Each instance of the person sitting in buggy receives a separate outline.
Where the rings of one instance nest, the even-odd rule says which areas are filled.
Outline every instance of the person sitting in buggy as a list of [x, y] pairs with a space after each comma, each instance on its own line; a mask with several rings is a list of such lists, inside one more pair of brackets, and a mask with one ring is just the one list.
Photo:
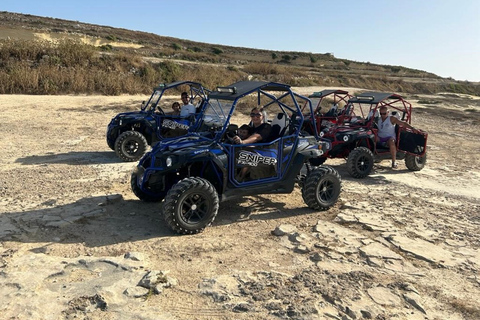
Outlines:
[[247, 124], [243, 124], [238, 130], [238, 135], [240, 138], [240, 139], [244, 140], [251, 136], [253, 133], [253, 127], [252, 127]]
[[181, 107], [179, 102], [174, 102], [172, 105], [172, 110], [169, 114], [169, 115], [176, 116], [180, 116], [180, 111]]
[[[252, 120], [251, 123], [251, 136], [242, 139], [238, 134], [233, 138], [234, 143], [239, 144], [252, 144], [269, 142], [271, 134], [272, 128], [271, 124], [270, 124], [265, 121], [266, 117], [266, 113], [263, 108], [254, 107], [251, 111], [250, 115]], [[238, 182], [260, 179], [274, 176], [276, 173], [274, 165], [268, 164], [268, 165], [260, 163], [252, 167], [253, 166], [242, 167], [237, 177]]]
[[258, 108], [256, 107], [251, 110], [250, 116], [252, 120], [251, 122], [252, 126], [253, 132], [247, 139], [243, 139], [237, 135], [232, 140], [237, 144], [249, 144], [253, 143], [266, 142], [269, 136], [270, 136], [271, 126], [270, 124], [265, 122], [264, 120], [266, 117], [265, 112], [262, 108]]

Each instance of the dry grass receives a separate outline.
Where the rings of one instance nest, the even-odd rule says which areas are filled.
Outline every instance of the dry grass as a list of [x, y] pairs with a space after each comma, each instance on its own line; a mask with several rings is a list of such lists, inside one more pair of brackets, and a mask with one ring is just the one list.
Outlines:
[[[398, 78], [398, 74], [403, 73], [405, 77], [409, 76], [408, 69], [367, 64], [353, 63], [337, 59], [330, 55], [318, 55], [295, 53], [280, 55], [276, 59], [270, 51], [240, 48], [238, 52], [232, 53], [231, 47], [200, 45], [183, 40], [160, 46], [146, 46], [141, 50], [121, 49], [106, 45], [96, 47], [69, 38], [55, 42], [7, 39], [0, 41], [0, 94], [101, 94], [110, 95], [148, 93], [159, 83], [186, 79], [200, 82], [209, 89], [247, 79], [258, 79], [286, 83], [293, 86], [361, 87], [375, 90], [408, 93], [425, 93], [448, 92], [480, 95], [480, 85], [461, 82], [417, 82]], [[384, 72], [385, 68], [397, 76], [392, 78]], [[157, 57], [156, 62], [148, 62], [145, 57]], [[121, 37], [109, 35], [108, 37], [116, 40]]]

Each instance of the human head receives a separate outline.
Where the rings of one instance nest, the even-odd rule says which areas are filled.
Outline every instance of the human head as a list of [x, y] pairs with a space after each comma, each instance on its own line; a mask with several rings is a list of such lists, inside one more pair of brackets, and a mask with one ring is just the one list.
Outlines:
[[182, 92], [181, 97], [181, 99], [184, 104], [188, 104], [189, 102], [189, 97], [187, 92]]
[[251, 127], [246, 124], [243, 124], [238, 130], [238, 135], [242, 140], [248, 138], [252, 133], [252, 127]]
[[180, 104], [179, 102], [175, 102], [172, 104], [172, 108], [174, 112], [180, 112]]
[[263, 108], [258, 108], [256, 107], [252, 109], [250, 114], [253, 125], [256, 127], [260, 125], [264, 122], [265, 114]]
[[383, 121], [384, 120], [388, 117], [388, 108], [386, 106], [382, 106], [380, 109], [380, 115]]

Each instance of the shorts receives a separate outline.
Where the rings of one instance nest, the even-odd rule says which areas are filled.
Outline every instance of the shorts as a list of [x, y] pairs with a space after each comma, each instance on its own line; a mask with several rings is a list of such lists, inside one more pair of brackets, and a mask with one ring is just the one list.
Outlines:
[[385, 147], [387, 146], [387, 142], [391, 139], [393, 139], [395, 143], [395, 137], [391, 136], [387, 136], [389, 137], [378, 137], [379, 139], [378, 143], [383, 146]]
[[379, 141], [380, 143], [384, 143], [388, 142], [389, 139], [393, 139], [395, 142], [395, 137], [391, 136], [387, 136], [389, 137], [379, 137]]

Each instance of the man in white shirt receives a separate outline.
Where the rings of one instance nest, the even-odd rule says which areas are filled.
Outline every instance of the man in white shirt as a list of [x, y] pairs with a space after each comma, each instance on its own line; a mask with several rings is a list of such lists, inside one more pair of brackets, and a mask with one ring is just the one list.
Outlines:
[[389, 147], [392, 159], [392, 168], [396, 169], [398, 166], [396, 162], [396, 147], [395, 143], [396, 139], [395, 126], [396, 125], [412, 129], [412, 130], [416, 131], [413, 127], [406, 122], [402, 121], [398, 119], [394, 116], [390, 116], [388, 110], [387, 106], [382, 106], [380, 109], [380, 118], [378, 122], [377, 142], [383, 143]]
[[188, 94], [187, 92], [183, 92], [181, 95], [181, 99], [183, 103], [183, 106], [181, 107], [180, 116], [183, 117], [188, 117], [195, 114], [196, 110], [195, 106], [194, 105], [190, 103]]

